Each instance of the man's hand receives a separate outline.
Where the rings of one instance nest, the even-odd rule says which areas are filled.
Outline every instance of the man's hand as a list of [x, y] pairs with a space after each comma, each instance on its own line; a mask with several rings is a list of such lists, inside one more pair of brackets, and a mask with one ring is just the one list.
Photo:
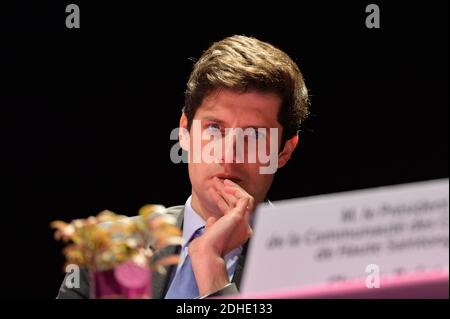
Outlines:
[[238, 185], [232, 182], [227, 180], [223, 183], [218, 179], [214, 181], [215, 189], [210, 192], [217, 205], [224, 215], [218, 219], [211, 217], [206, 221], [205, 231], [203, 235], [193, 240], [189, 246], [189, 252], [192, 262], [193, 269], [199, 290], [201, 296], [212, 293], [222, 288], [229, 282], [224, 257], [228, 253], [235, 248], [245, 243], [251, 235], [252, 231], [249, 224], [249, 217], [254, 209], [254, 199]]
[[[215, 177], [214, 182], [214, 189], [210, 189], [210, 194], [218, 207], [224, 216], [232, 212], [240, 199], [247, 199], [248, 201], [245, 210], [243, 219], [235, 229], [228, 239], [225, 240], [223, 250], [221, 256], [223, 257], [231, 251], [245, 243], [252, 234], [252, 230], [249, 224], [250, 215], [255, 210], [255, 199], [237, 184], [227, 179], [223, 181]], [[213, 219], [209, 222], [213, 223], [217, 220]]]

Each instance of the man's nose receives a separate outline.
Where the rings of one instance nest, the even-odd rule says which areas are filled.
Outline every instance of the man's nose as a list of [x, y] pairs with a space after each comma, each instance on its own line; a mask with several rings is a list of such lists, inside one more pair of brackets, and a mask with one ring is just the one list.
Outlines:
[[222, 140], [222, 153], [221, 164], [229, 164], [236, 163], [236, 136], [235, 131], [236, 130], [232, 129], [227, 132]]

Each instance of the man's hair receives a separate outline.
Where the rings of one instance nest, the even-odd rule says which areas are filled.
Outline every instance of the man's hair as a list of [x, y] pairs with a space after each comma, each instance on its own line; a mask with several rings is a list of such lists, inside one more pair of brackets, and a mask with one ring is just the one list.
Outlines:
[[278, 116], [278, 121], [283, 128], [282, 145], [288, 139], [296, 135], [303, 121], [309, 116], [309, 105], [308, 92], [301, 72], [296, 64], [287, 54], [270, 44], [251, 37], [234, 35], [215, 43], [205, 51], [201, 57], [195, 64], [187, 84], [187, 88], [185, 92], [185, 105], [183, 109], [188, 120], [188, 128], [189, 130], [197, 109], [201, 104], [204, 98], [215, 89], [229, 89], [243, 93], [251, 91], [272, 92], [278, 94], [282, 101]]

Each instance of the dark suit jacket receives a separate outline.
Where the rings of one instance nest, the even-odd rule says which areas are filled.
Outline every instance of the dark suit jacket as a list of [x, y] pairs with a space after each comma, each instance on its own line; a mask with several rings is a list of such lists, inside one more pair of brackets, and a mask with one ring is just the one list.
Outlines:
[[[68, 288], [66, 285], [66, 280], [64, 280], [57, 295], [57, 299], [86, 299], [90, 297], [89, 276], [87, 269], [81, 269], [80, 274], [80, 288]], [[207, 297], [228, 295], [238, 293], [244, 266], [246, 253], [248, 244], [243, 246], [243, 250], [239, 258], [231, 284], [216, 292]], [[156, 271], [153, 272], [152, 283], [152, 298], [157, 299], [163, 299], [168, 289], [170, 275], [176, 268], [176, 266], [168, 266], [166, 274], [161, 274]], [[168, 213], [174, 215], [177, 220], [177, 226], [182, 229], [184, 216], [184, 206], [174, 206], [169, 208], [168, 209]], [[170, 246], [158, 251], [153, 258], [160, 258], [170, 254], [179, 253], [180, 246]]]

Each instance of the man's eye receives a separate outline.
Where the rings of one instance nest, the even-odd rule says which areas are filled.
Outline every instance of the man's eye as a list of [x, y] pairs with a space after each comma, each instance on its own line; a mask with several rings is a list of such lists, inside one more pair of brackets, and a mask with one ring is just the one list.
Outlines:
[[264, 130], [252, 129], [250, 129], [248, 134], [250, 138], [257, 139], [261, 139], [265, 138], [266, 134], [265, 136]]
[[214, 131], [220, 131], [220, 125], [216, 123], [211, 123], [207, 125], [206, 128], [207, 130]]

